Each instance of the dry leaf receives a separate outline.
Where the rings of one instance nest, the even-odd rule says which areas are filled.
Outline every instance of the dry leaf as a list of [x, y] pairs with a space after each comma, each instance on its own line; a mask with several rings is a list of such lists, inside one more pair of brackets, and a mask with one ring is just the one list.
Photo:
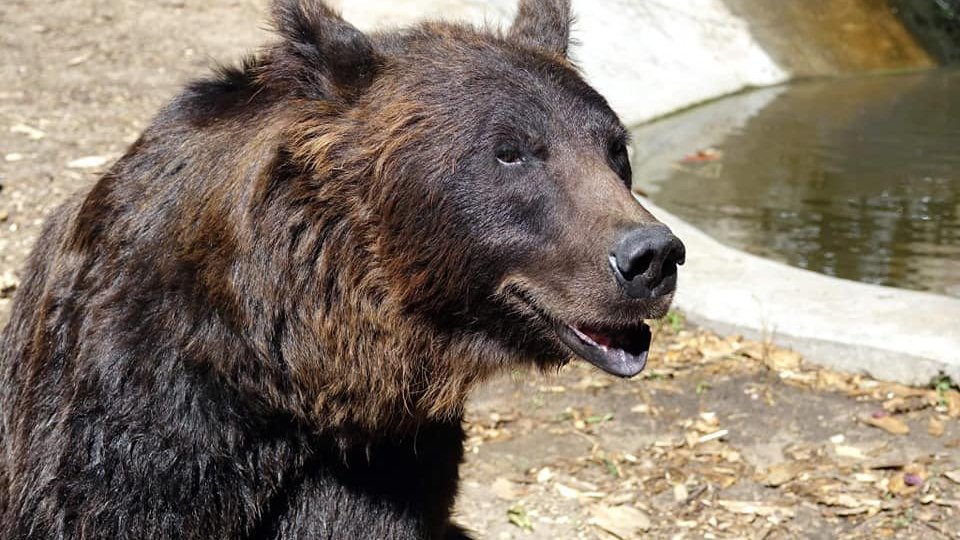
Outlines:
[[66, 65], [71, 67], [79, 65], [87, 61], [91, 57], [93, 53], [91, 51], [87, 51], [80, 55], [74, 57], [70, 59], [66, 62]]
[[689, 492], [684, 484], [675, 484], [673, 487], [673, 493], [675, 502], [683, 502], [687, 500], [689, 496]]
[[66, 167], [72, 169], [83, 169], [100, 167], [106, 164], [110, 159], [106, 156], [88, 156], [86, 157], [79, 158], [69, 161], [66, 165]]
[[876, 483], [881, 479], [877, 475], [866, 473], [857, 473], [853, 476], [855, 480], [862, 483]]
[[537, 473], [536, 479], [538, 483], [545, 483], [551, 480], [554, 475], [552, 471], [549, 467], [544, 467]]
[[892, 413], [903, 413], [910, 412], [927, 408], [929, 404], [928, 400], [924, 397], [918, 396], [911, 396], [909, 397], [895, 397], [884, 402], [882, 406], [885, 411]]
[[891, 394], [896, 397], [901, 397], [905, 398], [910, 397], [921, 397], [929, 394], [930, 390], [908, 386], [896, 383], [889, 383], [881, 386], [880, 389], [884, 394]]
[[907, 496], [912, 495], [921, 489], [927, 476], [926, 468], [921, 463], [914, 463], [906, 466], [902, 473], [895, 474], [890, 480], [887, 489], [896, 496]]
[[38, 140], [45, 137], [45, 133], [40, 130], [24, 124], [17, 124], [9, 128], [11, 133], [26, 135], [30, 140]]
[[781, 380], [795, 386], [805, 387], [809, 387], [815, 384], [817, 377], [816, 373], [812, 372], [797, 372], [789, 370], [785, 370], [777, 373]]
[[742, 455], [737, 451], [731, 449], [727, 447], [723, 447], [720, 454], [722, 459], [727, 462], [732, 463], [740, 463], [742, 460]]
[[905, 435], [910, 433], [910, 428], [901, 419], [891, 416], [871, 417], [864, 418], [864, 422], [869, 425], [882, 429], [894, 435]]
[[495, 495], [501, 499], [509, 501], [517, 499], [520, 495], [521, 491], [516, 484], [504, 478], [500, 477], [494, 481], [491, 488]]
[[559, 495], [565, 499], [576, 500], [581, 496], [581, 492], [575, 489], [560, 483], [555, 483], [554, 486]]
[[767, 357], [767, 363], [769, 367], [775, 371], [781, 371], [788, 370], [797, 371], [801, 366], [802, 362], [802, 358], [800, 354], [788, 349], [775, 349], [771, 351]]
[[947, 405], [947, 414], [952, 418], [960, 418], [960, 391], [954, 390], [949, 390], [944, 393], [943, 397]]
[[945, 423], [937, 418], [935, 417], [930, 417], [928, 424], [928, 434], [934, 437], [941, 437], [945, 432]]
[[788, 462], [770, 467], [765, 476], [763, 481], [765, 485], [772, 487], [779, 487], [793, 480], [805, 469], [805, 465], [795, 462]]
[[895, 495], [900, 496], [908, 496], [914, 494], [920, 489], [920, 485], [909, 485], [906, 481], [907, 474], [897, 474], [890, 479], [888, 490]]
[[626, 540], [636, 538], [651, 528], [651, 522], [649, 516], [643, 512], [631, 506], [618, 506], [614, 507], [598, 504], [589, 509], [594, 518], [590, 518], [590, 523], [607, 532], [621, 539]]
[[738, 501], [732, 501], [718, 500], [718, 504], [730, 512], [737, 514], [765, 516], [770, 516], [776, 514], [792, 517], [794, 514], [792, 509], [758, 502]]
[[844, 493], [834, 496], [826, 496], [821, 498], [821, 503], [827, 506], [836, 506], [854, 509], [866, 507], [871, 507], [878, 508], [882, 505], [881, 501], [876, 499], [860, 498], [850, 494]]
[[856, 516], [869, 513], [872, 508], [865, 506], [854, 508], [845, 508], [834, 512], [835, 516], [845, 517], [849, 517]]
[[723, 429], [703, 436], [696, 440], [698, 444], [704, 444], [708, 442], [721, 439], [725, 437], [729, 434], [729, 430]]
[[848, 375], [828, 370], [822, 370], [817, 372], [816, 381], [817, 388], [824, 389], [846, 391], [850, 389], [850, 378]]
[[957, 470], [946, 472], [942, 475], [956, 484], [960, 484], [960, 469]]
[[700, 351], [703, 356], [705, 361], [715, 360], [721, 358], [731, 355], [735, 349], [735, 345], [726, 341], [716, 340], [710, 340], [710, 342], [704, 344], [700, 347]]
[[866, 456], [861, 448], [847, 445], [835, 445], [834, 450], [837, 456], [840, 457], [862, 460], [866, 458]]

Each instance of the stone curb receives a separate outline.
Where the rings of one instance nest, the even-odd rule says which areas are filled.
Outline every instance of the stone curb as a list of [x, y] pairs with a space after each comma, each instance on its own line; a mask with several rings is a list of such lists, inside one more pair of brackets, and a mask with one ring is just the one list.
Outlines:
[[864, 373], [881, 380], [924, 386], [942, 374], [960, 382], [960, 300], [944, 296], [866, 284], [835, 278], [788, 266], [725, 246], [690, 224], [658, 207], [648, 199], [637, 197], [643, 205], [671, 228], [686, 244], [688, 253], [686, 265], [681, 268], [675, 306], [693, 322], [722, 333], [739, 333], [751, 339], [768, 339], [779, 345], [793, 348], [814, 363], [851, 373]]

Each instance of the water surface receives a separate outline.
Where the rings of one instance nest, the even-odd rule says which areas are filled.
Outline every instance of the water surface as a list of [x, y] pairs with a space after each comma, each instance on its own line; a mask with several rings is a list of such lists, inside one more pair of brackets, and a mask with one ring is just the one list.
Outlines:
[[634, 186], [650, 194], [654, 201], [728, 244], [800, 267], [830, 275], [873, 283], [960, 296], [960, 71], [940, 70], [918, 74], [870, 77], [801, 83], [786, 87], [760, 90], [724, 99], [634, 130]]

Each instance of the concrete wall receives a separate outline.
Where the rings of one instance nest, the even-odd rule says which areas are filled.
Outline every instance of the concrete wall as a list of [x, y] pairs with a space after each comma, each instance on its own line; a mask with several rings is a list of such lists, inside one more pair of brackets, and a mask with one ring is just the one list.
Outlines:
[[[724, 0], [732, 12], [748, 21], [752, 38], [784, 69], [794, 77], [837, 75], [867, 71], [919, 68], [932, 66], [934, 62], [890, 7], [887, 0], [778, 0], [774, 3], [769, 0]], [[927, 3], [927, 0], [911, 0], [916, 4]]]
[[[932, 65], [932, 61], [880, 0], [707, 0], [573, 0], [576, 22], [573, 36], [579, 43], [571, 52], [591, 83], [602, 92], [627, 124], [635, 124], [748, 87], [777, 84], [798, 76], [845, 73], [860, 70], [912, 68]], [[507, 26], [515, 11], [516, 0], [333, 0], [347, 19], [365, 29], [406, 25], [424, 18], [441, 18]]]

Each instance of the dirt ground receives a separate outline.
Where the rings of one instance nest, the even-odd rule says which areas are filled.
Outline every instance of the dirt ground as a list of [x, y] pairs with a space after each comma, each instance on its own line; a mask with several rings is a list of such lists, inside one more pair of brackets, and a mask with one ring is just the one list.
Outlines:
[[960, 392], [947, 388], [911, 388], [815, 368], [791, 351], [689, 329], [676, 318], [658, 330], [649, 371], [638, 380], [618, 381], [581, 364], [568, 366], [558, 376], [515, 375], [488, 385], [475, 399], [470, 410], [472, 454], [465, 470], [463, 521], [490, 538], [960, 538]]
[[[615, 380], [577, 362], [556, 374], [515, 373], [485, 386], [470, 405], [468, 455], [458, 516], [482, 538], [960, 538], [960, 393], [946, 386], [914, 389], [816, 369], [789, 351], [688, 328], [677, 316], [659, 328], [647, 374], [631, 381]], [[19, 270], [46, 214], [69, 194], [83, 188], [137, 136], [155, 110], [187, 79], [203, 74], [213, 62], [230, 62], [263, 40], [262, 0], [152, 1], [63, 0], [53, 3], [3, 0], [0, 9], [0, 326], [6, 321]]]

